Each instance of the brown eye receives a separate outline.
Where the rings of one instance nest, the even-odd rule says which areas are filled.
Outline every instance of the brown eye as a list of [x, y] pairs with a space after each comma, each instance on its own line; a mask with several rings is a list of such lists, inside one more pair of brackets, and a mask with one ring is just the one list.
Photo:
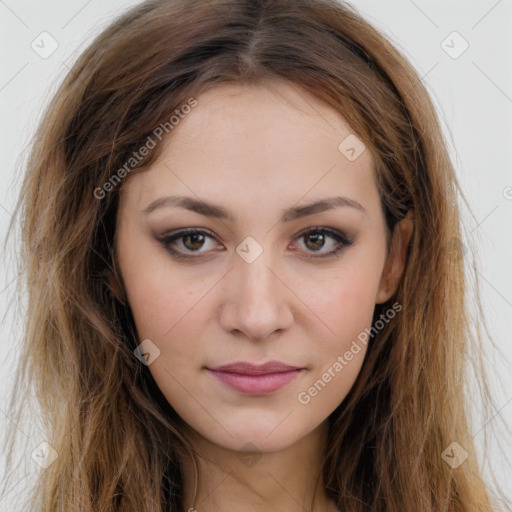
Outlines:
[[[191, 259], [200, 256], [205, 256], [218, 246], [213, 243], [216, 239], [206, 231], [197, 229], [183, 229], [183, 230], [162, 238], [158, 240], [165, 249], [174, 257], [180, 259]], [[210, 242], [210, 248], [208, 246]]]
[[[325, 238], [323, 234], [312, 232], [314, 234], [308, 234], [304, 235], [305, 237], [306, 242], [305, 243], [307, 247], [313, 250], [317, 250], [322, 248], [325, 243]], [[307, 240], [311, 242], [311, 244], [308, 244]]]
[[197, 233], [192, 234], [188, 234], [182, 237], [183, 244], [186, 248], [192, 250], [192, 251], [200, 249], [204, 243], [204, 238], [203, 234]]
[[[211, 255], [213, 249], [218, 250], [219, 246], [214, 244], [208, 247], [208, 241], [211, 244], [216, 240], [214, 236], [203, 230], [188, 228], [175, 233], [158, 240], [167, 251], [175, 258], [185, 260], [185, 259], [192, 260], [202, 256], [206, 256]], [[344, 234], [335, 230], [328, 228], [315, 228], [301, 233], [296, 239], [303, 240], [303, 247], [300, 247], [301, 251], [306, 258], [317, 259], [333, 256], [340, 251], [345, 248], [352, 245], [353, 241], [348, 239]]]
[[[333, 256], [341, 250], [352, 245], [354, 240], [349, 240], [345, 235], [340, 232], [327, 228], [315, 228], [301, 233], [297, 238], [304, 240], [303, 244], [305, 248], [304, 252], [307, 258], [323, 258]], [[310, 253], [318, 253], [318, 255], [312, 254]], [[321, 250], [327, 247], [327, 250]]]

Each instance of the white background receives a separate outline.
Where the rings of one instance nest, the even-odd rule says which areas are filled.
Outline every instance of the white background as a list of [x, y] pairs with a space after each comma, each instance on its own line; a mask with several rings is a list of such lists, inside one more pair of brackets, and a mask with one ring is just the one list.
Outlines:
[[[369, 21], [385, 32], [413, 63], [433, 96], [444, 126], [457, 172], [475, 217], [465, 214], [468, 232], [479, 249], [482, 298], [492, 336], [501, 354], [488, 345], [487, 353], [494, 362], [489, 368], [498, 407], [491, 423], [477, 422], [475, 439], [480, 442], [485, 432], [500, 418], [512, 426], [512, 344], [510, 338], [512, 327], [512, 187], [512, 149], [512, 0], [449, 1], [417, 0], [360, 0], [352, 2]], [[117, 15], [136, 2], [125, 0], [56, 1], [0, 0], [0, 73], [1, 151], [0, 236], [4, 237], [13, 207], [22, 170], [17, 164], [37, 124], [43, 107], [78, 55], [97, 33]], [[0, 433], [11, 421], [5, 414], [19, 332], [13, 325], [12, 314], [8, 307], [13, 298], [15, 273], [13, 265], [4, 258], [0, 278], [0, 310], [2, 321], [0, 329]], [[508, 496], [512, 498], [512, 466], [501, 459], [503, 455], [512, 455], [511, 437], [502, 436], [490, 449], [492, 463]], [[50, 33], [60, 46], [50, 57], [43, 59], [30, 47], [43, 31]], [[452, 31], [457, 31], [470, 47], [457, 58], [452, 58], [444, 49], [457, 53], [464, 43]], [[0, 510], [10, 510], [10, 495], [0, 501]], [[18, 453], [19, 459], [30, 460], [30, 453]], [[40, 440], [34, 440], [34, 449]]]

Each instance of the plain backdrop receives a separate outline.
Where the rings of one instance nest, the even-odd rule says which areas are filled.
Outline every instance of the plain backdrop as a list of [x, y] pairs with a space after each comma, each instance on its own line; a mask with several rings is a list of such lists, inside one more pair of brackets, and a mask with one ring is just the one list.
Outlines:
[[[501, 419], [512, 426], [512, 344], [510, 334], [512, 330], [512, 110], [512, 0], [445, 1], [423, 0], [358, 0], [352, 2], [369, 21], [386, 33], [413, 63], [433, 97], [439, 112], [456, 169], [474, 217], [464, 212], [470, 236], [479, 249], [481, 292], [488, 324], [499, 352], [488, 345], [486, 351], [492, 363], [489, 369], [498, 406], [492, 420], [475, 424], [475, 440], [480, 443], [485, 432]], [[22, 170], [17, 165], [38, 122], [43, 108], [78, 55], [99, 31], [135, 2], [128, 0], [31, 1], [27, 0], [0, 0], [0, 71], [1, 153], [0, 234], [3, 240], [13, 209]], [[20, 333], [8, 308], [13, 299], [16, 269], [4, 259], [0, 277], [0, 304], [2, 321], [0, 331], [0, 434], [11, 421], [5, 414]], [[503, 435], [489, 447], [492, 464], [508, 496], [512, 498], [512, 467], [502, 456], [512, 454], [510, 436]], [[21, 492], [31, 482], [28, 474], [20, 474], [20, 485], [12, 493]], [[11, 510], [9, 494], [0, 501], [0, 511]], [[18, 454], [19, 460], [30, 461], [30, 452]], [[32, 446], [36, 447], [42, 440], [34, 438]]]

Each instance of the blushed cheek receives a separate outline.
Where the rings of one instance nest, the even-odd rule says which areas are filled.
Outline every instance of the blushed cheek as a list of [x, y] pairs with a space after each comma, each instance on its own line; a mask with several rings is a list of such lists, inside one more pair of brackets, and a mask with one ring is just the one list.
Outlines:
[[163, 282], [157, 283], [142, 278], [134, 288], [130, 302], [139, 336], [153, 338], [157, 345], [166, 345], [176, 332], [194, 316], [194, 298], [186, 293], [176, 293], [175, 286], [163, 286]]
[[346, 338], [349, 333], [353, 334], [360, 329], [366, 327], [371, 320], [375, 304], [376, 277], [370, 272], [345, 273], [332, 280], [331, 284], [316, 298], [318, 310], [323, 321], [340, 337]]
[[147, 328], [151, 327], [150, 331], [156, 333], [161, 332], [163, 322], [171, 326], [174, 317], [178, 315], [181, 309], [186, 308], [188, 294], [177, 290], [183, 290], [183, 284], [177, 272], [171, 270], [170, 264], [157, 248], [144, 241], [135, 242], [137, 239], [135, 234], [128, 234], [120, 256], [120, 265], [124, 280], [129, 303], [138, 327], [140, 327], [140, 336], [147, 336], [146, 332]]
[[210, 287], [199, 281], [195, 283], [183, 279], [175, 272], [167, 276], [160, 275], [156, 278], [148, 272], [139, 274], [133, 281], [131, 304], [138, 335], [141, 341], [147, 338], [151, 339], [158, 347], [160, 351], [160, 356], [149, 369], [159, 374], [164, 381], [169, 380], [169, 376], [161, 373], [165, 367], [176, 378], [196, 363], [200, 364], [201, 344], [212, 313], [208, 299], [205, 294]]
[[375, 295], [379, 269], [364, 265], [362, 260], [360, 266], [346, 267], [339, 272], [336, 277], [330, 280], [330, 284], [322, 295], [323, 299], [317, 306], [322, 320], [332, 331], [316, 340], [321, 344], [317, 361], [310, 383], [313, 387], [320, 381], [324, 383], [328, 382], [322, 392], [318, 394], [317, 406], [322, 411], [332, 411], [345, 397], [353, 385], [361, 369], [367, 349], [364, 336], [365, 329], [370, 327], [375, 306]]
[[327, 414], [331, 412], [340, 404], [350, 391], [360, 372], [367, 349], [366, 343], [360, 341], [365, 328], [370, 328], [375, 305], [374, 301], [375, 293], [374, 279], [370, 277], [361, 280], [360, 274], [353, 274], [337, 281], [336, 286], [330, 287], [321, 308], [321, 316], [323, 320], [335, 334], [330, 333], [322, 338], [321, 357], [311, 378], [311, 386], [319, 386], [322, 390], [318, 395], [315, 407], [323, 414]]

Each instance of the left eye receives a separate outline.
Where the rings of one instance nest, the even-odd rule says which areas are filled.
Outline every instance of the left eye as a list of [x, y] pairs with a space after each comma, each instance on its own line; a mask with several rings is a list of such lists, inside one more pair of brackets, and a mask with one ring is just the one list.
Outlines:
[[322, 256], [309, 256], [312, 257], [324, 257], [332, 255], [338, 252], [345, 247], [352, 245], [352, 242], [347, 239], [344, 235], [336, 231], [324, 228], [316, 228], [302, 233], [297, 239], [304, 239], [304, 246], [314, 252], [319, 252], [324, 248], [330, 245], [326, 243], [330, 238], [331, 244], [330, 242], [331, 249], [321, 252]]
[[[350, 246], [353, 242], [340, 232], [327, 228], [313, 228], [299, 234], [296, 239], [304, 239], [304, 245], [306, 248], [306, 252], [320, 253], [319, 257], [311, 254], [305, 256], [312, 258], [319, 258], [331, 256], [335, 254], [344, 248]], [[204, 242], [208, 239], [214, 240], [215, 238], [206, 231], [197, 229], [185, 229], [160, 240], [161, 244], [170, 252], [172, 256], [179, 259], [194, 258], [191, 253], [206, 253], [206, 250], [201, 251], [207, 244]], [[331, 249], [326, 251], [321, 251], [324, 247], [329, 246], [325, 243], [330, 239], [331, 241]]]

